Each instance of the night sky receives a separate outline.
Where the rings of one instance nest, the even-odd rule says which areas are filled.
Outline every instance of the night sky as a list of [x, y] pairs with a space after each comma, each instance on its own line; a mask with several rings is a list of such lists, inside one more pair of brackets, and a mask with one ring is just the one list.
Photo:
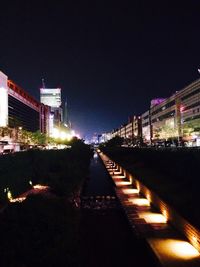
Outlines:
[[161, 1], [157, 2], [149, 1], [85, 1], [66, 1], [50, 3], [31, 1], [15, 1], [8, 3], [1, 3], [0, 10], [0, 69], [11, 79], [39, 100], [39, 91], [44, 77], [47, 88], [62, 87], [62, 100], [68, 99], [68, 106], [73, 127], [85, 138], [94, 134], [111, 130], [128, 121], [128, 115], [140, 115], [149, 108], [150, 100], [157, 97], [168, 97], [176, 91], [181, 89], [187, 84], [200, 77], [197, 70], [200, 66], [200, 1], [187, 1], [188, 5], [182, 1]]

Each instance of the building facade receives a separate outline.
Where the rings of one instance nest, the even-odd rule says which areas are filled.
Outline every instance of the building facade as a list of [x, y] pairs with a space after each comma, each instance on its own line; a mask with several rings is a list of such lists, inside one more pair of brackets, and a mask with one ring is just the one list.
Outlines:
[[112, 138], [117, 135], [124, 138], [127, 141], [131, 139], [132, 141], [141, 137], [142, 137], [144, 143], [151, 144], [161, 141], [173, 140], [179, 143], [185, 143], [188, 145], [194, 145], [200, 146], [200, 78], [180, 90], [175, 92], [173, 95], [166, 99], [160, 98], [152, 100], [149, 109], [140, 116], [131, 118], [128, 123], [111, 132], [110, 135]]
[[142, 130], [142, 134], [143, 142], [147, 143], [151, 143], [152, 133], [151, 122], [150, 111], [148, 110], [141, 115]]
[[54, 135], [53, 134], [54, 129], [61, 126], [61, 122], [63, 121], [63, 117], [61, 105], [61, 89], [59, 88], [50, 88], [52, 89], [46, 88], [41, 88], [40, 91], [40, 102], [45, 105], [48, 105], [50, 108], [50, 113], [48, 116], [48, 131], [50, 136]]
[[30, 132], [40, 131], [44, 133], [48, 133], [48, 129], [46, 127], [48, 117], [47, 112], [48, 107], [44, 106], [44, 104], [42, 108], [40, 102], [34, 99], [33, 97], [20, 87], [10, 80], [8, 78], [3, 72], [0, 72], [0, 127], [21, 128]]

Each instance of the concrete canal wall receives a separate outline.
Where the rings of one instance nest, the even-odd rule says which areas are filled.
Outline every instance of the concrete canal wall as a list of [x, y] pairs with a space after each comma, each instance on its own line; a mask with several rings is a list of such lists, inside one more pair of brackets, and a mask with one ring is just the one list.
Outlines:
[[181, 216], [169, 205], [150, 189], [147, 187], [141, 182], [133, 175], [126, 170], [120, 165], [116, 163], [115, 164], [115, 165], [119, 171], [123, 173], [123, 175], [127, 177], [130, 182], [138, 189], [140, 193], [146, 197], [151, 204], [159, 210], [170, 223], [172, 225], [187, 238], [190, 243], [200, 252], [200, 230], [194, 226]]

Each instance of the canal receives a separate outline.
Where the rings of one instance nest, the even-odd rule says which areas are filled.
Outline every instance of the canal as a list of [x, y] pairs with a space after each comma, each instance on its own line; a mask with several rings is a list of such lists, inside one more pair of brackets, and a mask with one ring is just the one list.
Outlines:
[[114, 186], [113, 188], [114, 185], [111, 179], [102, 162], [97, 153], [94, 153], [93, 159], [91, 161], [90, 166], [90, 170], [89, 179], [86, 184], [83, 193], [83, 195], [88, 196], [107, 196], [111, 195], [113, 196], [115, 195]]
[[[148, 248], [146, 244], [142, 239], [138, 239], [133, 233], [123, 212], [119, 204], [117, 199], [115, 199], [115, 205], [110, 207], [110, 204], [106, 205], [99, 209], [97, 205], [90, 208], [82, 208], [81, 215], [80, 244], [81, 267], [108, 267], [117, 266], [122, 267], [145, 266], [152, 267], [158, 266]], [[89, 198], [97, 196], [108, 196], [115, 197], [114, 185], [105, 168], [101, 160], [95, 153], [90, 166], [90, 175], [83, 192], [83, 198]]]

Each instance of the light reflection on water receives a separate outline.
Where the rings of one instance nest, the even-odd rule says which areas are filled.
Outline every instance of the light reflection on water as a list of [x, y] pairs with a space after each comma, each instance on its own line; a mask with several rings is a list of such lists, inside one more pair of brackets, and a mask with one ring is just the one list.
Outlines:
[[96, 151], [93, 156], [93, 158], [96, 158], [94, 159], [98, 158], [98, 155]]

